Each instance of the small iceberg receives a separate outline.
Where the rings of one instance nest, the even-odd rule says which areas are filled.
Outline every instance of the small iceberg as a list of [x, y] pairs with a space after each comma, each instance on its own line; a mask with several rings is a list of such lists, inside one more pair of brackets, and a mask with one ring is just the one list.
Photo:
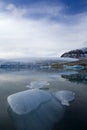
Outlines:
[[41, 68], [39, 69], [51, 69], [51, 65], [46, 65], [48, 66], [44, 65], [39, 67]]
[[60, 90], [62, 91], [55, 92], [54, 95], [61, 103], [61, 104], [66, 106], [70, 106], [70, 103], [69, 102], [73, 101], [75, 98], [75, 93], [71, 91], [65, 90]]
[[55, 124], [56, 123], [57, 123], [64, 117], [65, 109], [66, 111], [65, 107], [63, 107], [59, 101], [55, 99], [51, 93], [42, 90], [36, 89], [31, 89], [33, 90], [29, 90], [17, 93], [14, 94], [9, 96], [7, 99], [9, 105], [8, 112], [9, 115], [11, 119], [15, 125], [16, 128], [20, 130], [51, 130]]
[[21, 115], [28, 113], [35, 109], [42, 103], [49, 102], [47, 101], [51, 100], [51, 95], [49, 93], [36, 89], [31, 89], [33, 90], [22, 91], [24, 92], [19, 92], [8, 97], [7, 99], [9, 104], [11, 108], [14, 112], [15, 113]]
[[[31, 84], [26, 86], [26, 87], [32, 89], [33, 89], [46, 88], [47, 85], [48, 86], [51, 84], [49, 82], [45, 81], [34, 81], [30, 83]], [[45, 86], [45, 87], [44, 87], [44, 86]]]
[[65, 65], [64, 66], [63, 65], [64, 69], [68, 69], [77, 70], [83, 70], [84, 68], [84, 66], [80, 65], [75, 65], [71, 66]]

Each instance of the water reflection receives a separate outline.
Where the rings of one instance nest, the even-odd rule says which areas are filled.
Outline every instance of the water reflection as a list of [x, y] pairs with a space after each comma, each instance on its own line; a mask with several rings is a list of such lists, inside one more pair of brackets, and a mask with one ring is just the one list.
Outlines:
[[53, 97], [53, 95], [48, 92], [42, 90], [38, 90], [34, 89], [33, 90], [29, 90], [22, 92], [17, 93], [12, 95], [8, 97], [9, 108], [8, 110], [11, 117], [17, 128], [17, 129], [22, 130], [51, 130], [53, 128], [54, 124], [59, 122], [64, 116], [64, 112], [65, 112], [64, 106], [62, 106], [60, 102]]
[[[56, 71], [32, 71], [26, 70], [28, 71], [24, 71], [9, 73], [4, 73], [0, 75], [0, 97], [1, 103], [0, 108], [1, 106], [0, 113], [1, 118], [0, 123], [2, 120], [4, 125], [2, 126], [6, 126], [7, 128], [9, 130], [13, 130], [13, 128], [9, 128], [8, 124], [13, 127], [13, 123], [16, 128], [20, 130], [64, 130], [66, 129], [71, 130], [75, 128], [80, 129], [81, 123], [82, 121], [82, 125], [83, 126], [87, 124], [83, 122], [85, 122], [87, 118], [87, 111], [86, 113], [87, 107], [87, 100], [86, 102], [87, 95], [86, 86], [82, 85], [82, 83], [87, 84], [87, 73], [85, 72], [66, 71], [64, 70]], [[62, 106], [62, 104], [65, 105], [69, 105], [70, 99], [74, 99], [74, 95], [70, 96], [72, 97], [66, 98], [70, 95], [60, 95], [60, 101], [59, 98], [59, 90], [64, 90], [62, 89], [69, 90], [70, 90], [76, 93], [76, 99], [72, 106], [68, 107]], [[9, 96], [8, 100], [9, 104], [9, 108], [8, 110], [9, 114], [5, 119], [5, 116], [8, 113], [4, 114], [3, 113], [7, 112], [7, 96]], [[11, 119], [11, 121], [7, 122], [7, 127], [3, 119], [8, 120], [8, 119], [9, 115]], [[27, 90], [27, 91], [23, 91], [23, 90], [25, 90], [28, 88], [24, 87], [28, 85], [32, 87]], [[79, 83], [81, 83], [80, 87], [81, 86], [85, 86], [80, 88], [78, 87], [79, 85], [78, 84], [74, 84], [74, 82]], [[45, 88], [45, 87], [49, 88], [49, 90], [43, 91], [41, 89]], [[55, 124], [57, 124], [57, 128], [55, 128]], [[19, 91], [20, 91], [24, 92], [17, 93]], [[74, 79], [69, 77], [73, 77], [74, 75]], [[15, 93], [12, 97], [12, 95], [10, 95], [14, 93]], [[80, 130], [85, 130], [83, 127], [82, 127], [83, 129]], [[60, 121], [61, 122], [63, 123], [61, 125]], [[69, 128], [67, 127], [69, 124]], [[76, 85], [75, 86], [75, 87], [72, 86]], [[35, 89], [38, 88], [38, 90]], [[65, 126], [65, 127], [62, 126], [66, 125]], [[69, 80], [70, 82], [67, 81]], [[33, 87], [34, 89], [31, 88]]]
[[64, 75], [61, 75], [62, 78], [67, 79], [71, 82], [75, 82], [78, 83], [87, 84], [87, 72], [79, 72], [81, 73], [66, 75], [68, 74]]
[[76, 71], [66, 71], [64, 70], [62, 71], [63, 70], [59, 71], [56, 73], [57, 72], [50, 74], [49, 78], [52, 80], [58, 80], [59, 77], [63, 75], [68, 75], [68, 76], [72, 74], [78, 74], [78, 72]]

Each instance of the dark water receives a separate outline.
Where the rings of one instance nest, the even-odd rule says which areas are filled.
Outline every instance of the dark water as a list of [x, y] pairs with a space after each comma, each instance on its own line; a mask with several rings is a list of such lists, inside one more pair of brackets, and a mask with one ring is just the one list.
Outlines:
[[[87, 72], [83, 71], [84, 72], [79, 72], [55, 70], [49, 70], [45, 69], [46, 70], [29, 70], [23, 71], [25, 70], [15, 71], [5, 71], [0, 73], [0, 130], [51, 130], [87, 130]], [[20, 114], [13, 110], [9, 104], [7, 100], [8, 96], [9, 96], [16, 93], [22, 92], [27, 90], [30, 95], [28, 97], [29, 99], [26, 98], [26, 107], [25, 105], [24, 111], [28, 111], [26, 113], [22, 113]], [[51, 96], [49, 95], [61, 90], [69, 90], [75, 93], [75, 100], [69, 104], [71, 105], [69, 106], [64, 106], [51, 95]], [[14, 103], [14, 107], [20, 102], [18, 97]], [[24, 101], [20, 97], [21, 102], [21, 106], [19, 103], [18, 106], [23, 107], [23, 103]], [[34, 90], [35, 96], [36, 97], [32, 96], [32, 89]], [[30, 105], [30, 101], [34, 103]], [[26, 93], [24, 96], [26, 97]], [[39, 96], [38, 98], [38, 94], [40, 94]]]

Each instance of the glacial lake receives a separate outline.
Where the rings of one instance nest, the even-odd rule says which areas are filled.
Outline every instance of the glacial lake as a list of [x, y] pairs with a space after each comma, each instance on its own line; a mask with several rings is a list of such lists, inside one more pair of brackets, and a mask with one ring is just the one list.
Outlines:
[[[28, 70], [0, 70], [0, 130], [87, 130], [87, 72], [85, 71], [77, 71], [79, 72], [73, 71], [57, 70], [49, 69], [45, 68], [47, 69], [35, 70], [36, 69]], [[65, 95], [57, 99], [57, 95], [59, 91], [66, 91]], [[70, 95], [67, 96], [67, 91], [74, 93], [74, 98]], [[68, 103], [67, 105], [65, 100], [69, 100], [69, 104]], [[61, 99], [65, 101], [62, 103]], [[62, 104], [65, 103], [66, 105]], [[70, 100], [74, 99], [71, 101]]]

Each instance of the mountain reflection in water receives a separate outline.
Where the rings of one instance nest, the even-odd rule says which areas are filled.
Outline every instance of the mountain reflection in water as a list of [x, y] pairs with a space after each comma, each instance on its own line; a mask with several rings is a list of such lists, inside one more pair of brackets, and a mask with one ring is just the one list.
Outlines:
[[86, 73], [81, 73], [66, 75], [68, 74], [64, 75], [61, 75], [61, 77], [67, 79], [71, 82], [81, 83], [86, 84], [87, 84], [87, 73], [85, 72]]

